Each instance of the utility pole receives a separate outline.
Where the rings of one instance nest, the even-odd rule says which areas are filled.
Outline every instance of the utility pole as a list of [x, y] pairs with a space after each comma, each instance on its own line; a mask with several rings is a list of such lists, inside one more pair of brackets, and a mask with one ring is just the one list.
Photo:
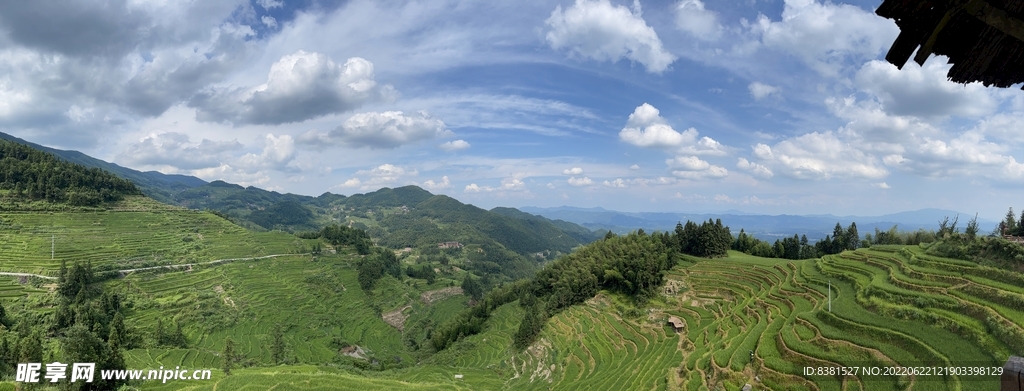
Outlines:
[[828, 311], [831, 312], [831, 282], [829, 279], [828, 296]]

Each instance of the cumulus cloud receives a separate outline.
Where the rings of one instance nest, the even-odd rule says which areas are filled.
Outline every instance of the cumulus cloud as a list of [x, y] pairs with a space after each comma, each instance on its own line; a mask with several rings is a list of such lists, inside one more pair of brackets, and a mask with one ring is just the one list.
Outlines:
[[690, 128], [682, 132], [675, 131], [660, 114], [658, 109], [649, 104], [645, 103], [636, 108], [634, 112], [630, 115], [625, 126], [619, 133], [620, 140], [639, 147], [657, 148], [699, 155], [722, 155], [726, 154], [725, 147], [718, 142], [706, 136], [699, 139], [697, 129]]
[[276, 19], [274, 17], [267, 15], [265, 15], [261, 17], [261, 22], [266, 26], [269, 28], [273, 29], [277, 28], [278, 24]]
[[895, 24], [888, 20], [877, 16], [872, 12], [853, 5], [827, 2], [822, 3], [815, 0], [785, 0], [781, 20], [773, 21], [763, 14], [750, 26], [755, 34], [759, 34], [764, 45], [793, 55], [801, 60], [811, 68], [824, 75], [833, 76], [848, 63], [860, 64], [865, 60], [874, 60], [882, 50], [889, 47], [899, 32]]
[[755, 100], [760, 100], [770, 95], [778, 95], [779, 91], [778, 87], [773, 86], [766, 84], [758, 82], [754, 82], [747, 86], [752, 96]]
[[236, 140], [228, 141], [213, 141], [205, 139], [193, 144], [188, 135], [175, 132], [165, 132], [161, 133], [152, 133], [127, 147], [118, 157], [118, 162], [131, 165], [166, 166], [189, 170], [218, 167], [227, 158], [227, 153], [242, 149], [243, 145]]
[[450, 188], [451, 184], [448, 176], [443, 176], [441, 180], [437, 182], [433, 180], [428, 180], [423, 183], [423, 187], [424, 187], [430, 190], [440, 190]]
[[759, 143], [754, 148], [754, 155], [762, 160], [768, 166], [789, 176], [804, 179], [856, 178], [877, 179], [887, 176], [889, 172], [880, 165], [876, 158], [842, 141], [832, 132], [813, 132], [779, 142], [773, 147]]
[[522, 174], [518, 174], [501, 180], [501, 185], [496, 187], [486, 186], [480, 186], [475, 183], [466, 186], [464, 191], [468, 193], [491, 192], [523, 191], [525, 191], [525, 183], [521, 180]]
[[[429, 113], [421, 111], [411, 115], [406, 115], [400, 111], [389, 111], [387, 112], [370, 112], [355, 114], [339, 126], [328, 132], [309, 131], [298, 138], [300, 142], [307, 145], [330, 144], [339, 144], [354, 147], [367, 147], [373, 149], [392, 149], [403, 145], [425, 140], [454, 135], [451, 131], [447, 129], [443, 121], [432, 117]], [[441, 149], [453, 150], [468, 148], [469, 144], [461, 139], [453, 142], [442, 144]]]
[[298, 122], [352, 110], [369, 102], [393, 99], [396, 93], [390, 85], [379, 86], [374, 79], [374, 68], [371, 62], [359, 57], [350, 58], [343, 64], [337, 64], [326, 54], [301, 51], [284, 56], [272, 65], [266, 83], [250, 88], [225, 90], [216, 88], [199, 93], [189, 101], [189, 105], [196, 108], [196, 120], [211, 122], [230, 122], [236, 124], [278, 124]]
[[951, 66], [944, 61], [946, 57], [938, 57], [926, 63], [923, 67], [907, 66], [901, 70], [887, 62], [875, 60], [865, 63], [856, 74], [857, 88], [875, 95], [887, 113], [900, 116], [912, 116], [925, 118], [944, 117], [949, 115], [978, 117], [992, 113], [1000, 103], [993, 97], [994, 92], [979, 83], [963, 85], [949, 81], [946, 75]]
[[462, 150], [470, 148], [471, 144], [463, 140], [459, 139], [459, 140], [450, 141], [443, 143], [439, 146], [442, 150], [449, 151], [453, 151]]
[[565, 175], [579, 175], [583, 174], [584, 170], [582, 168], [578, 167], [571, 167], [573, 168], [563, 170], [562, 173]]
[[269, 10], [275, 8], [283, 8], [284, 4], [283, 0], [257, 0], [257, 3], [266, 10]]
[[632, 170], [639, 170], [640, 168], [640, 166], [636, 164], [634, 164], [629, 167]]
[[719, 22], [717, 13], [706, 9], [704, 3], [699, 0], [682, 0], [676, 6], [676, 27], [702, 40], [713, 40], [719, 38], [721, 34], [722, 28]]
[[627, 187], [626, 182], [626, 181], [621, 178], [616, 178], [616, 179], [612, 181], [608, 181], [608, 180], [603, 181], [603, 185], [607, 187], [622, 188], [623, 188]]
[[226, 163], [219, 165], [220, 166], [192, 170], [190, 174], [208, 181], [217, 180], [222, 180], [243, 186], [266, 186], [270, 181], [269, 175], [263, 171], [250, 172], [246, 170], [238, 168]]
[[418, 175], [418, 171], [391, 164], [383, 164], [370, 169], [359, 170], [355, 172], [352, 178], [343, 183], [335, 186], [338, 187], [348, 187], [353, 188], [357, 187], [361, 190], [375, 190], [384, 187], [415, 183], [410, 178]]
[[700, 159], [695, 156], [679, 156], [672, 159], [667, 159], [666, 163], [672, 171], [673, 175], [682, 178], [690, 179], [721, 178], [728, 176], [728, 170], [720, 166], [713, 165], [706, 161]]
[[357, 178], [351, 178], [333, 187], [336, 188], [353, 188], [358, 187], [361, 185], [361, 181]]
[[569, 185], [576, 186], [588, 186], [594, 183], [589, 177], [584, 176], [582, 177], [570, 177], [567, 181]]
[[768, 168], [766, 166], [748, 161], [746, 158], [740, 157], [737, 162], [737, 167], [754, 175], [759, 177], [766, 178], [771, 178], [773, 175], [772, 171]]
[[287, 135], [276, 136], [272, 134], [266, 134], [264, 142], [264, 148], [259, 155], [251, 153], [242, 156], [239, 160], [239, 166], [254, 169], [260, 169], [269, 168], [281, 170], [296, 156], [296, 152], [294, 141], [291, 136]]
[[545, 23], [550, 29], [546, 35], [546, 40], [554, 50], [567, 50], [573, 55], [600, 61], [609, 61], [614, 62], [624, 58], [643, 64], [649, 73], [660, 73], [666, 71], [676, 57], [665, 49], [656, 32], [645, 21], [642, 17], [639, 1], [635, 0], [633, 10], [621, 5], [613, 5], [607, 0], [576, 0], [573, 5], [563, 10], [561, 6], [557, 6]]
[[656, 178], [635, 178], [629, 181], [633, 184], [641, 186], [652, 186], [669, 185], [677, 183], [679, 181], [675, 178], [667, 177], [658, 177]]
[[882, 189], [888, 189], [891, 187], [885, 182], [877, 182], [879, 183], [874, 183], [873, 186]]

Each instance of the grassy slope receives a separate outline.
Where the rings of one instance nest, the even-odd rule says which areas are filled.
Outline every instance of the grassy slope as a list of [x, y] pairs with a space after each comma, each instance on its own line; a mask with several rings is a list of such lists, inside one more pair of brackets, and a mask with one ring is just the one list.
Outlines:
[[[559, 314], [549, 321], [537, 344], [520, 354], [509, 349], [522, 312], [514, 302], [497, 310], [483, 333], [469, 337], [432, 357], [405, 347], [402, 334], [382, 321], [378, 314], [411, 304], [413, 314], [406, 324], [447, 319], [465, 305], [461, 295], [426, 306], [417, 300], [420, 292], [445, 286], [448, 280], [416, 286], [385, 278], [371, 298], [359, 289], [352, 266], [356, 256], [346, 252], [314, 262], [303, 256], [234, 263], [160, 275], [136, 275], [110, 283], [112, 288], [133, 291], [133, 308], [128, 314], [128, 323], [148, 332], [159, 317], [182, 321], [192, 349], [135, 349], [126, 354], [130, 368], [178, 366], [189, 368], [218, 368], [223, 338], [231, 335], [247, 358], [267, 362], [270, 327], [276, 323], [285, 324], [289, 354], [299, 365], [246, 368], [227, 378], [215, 370], [214, 381], [146, 384], [144, 389], [235, 389], [244, 384], [254, 389], [493, 389], [497, 388], [614, 389], [701, 389], [721, 386], [732, 390], [759, 377], [765, 387], [834, 390], [843, 389], [965, 389], [994, 386], [994, 377], [900, 378], [871, 379], [798, 376], [803, 366], [834, 365], [919, 365], [924, 362], [959, 365], [1000, 365], [1008, 354], [1018, 354], [1019, 340], [993, 335], [979, 315], [1020, 325], [1024, 313], [1004, 301], [1024, 295], [1024, 288], [995, 279], [969, 263], [927, 256], [918, 247], [869, 249], [808, 261], [766, 259], [733, 253], [725, 260], [697, 260], [670, 271], [670, 285], [683, 288], [651, 302], [650, 310], [630, 316], [631, 303], [608, 293]], [[195, 235], [186, 228], [199, 223], [209, 246], [204, 257], [245, 252], [227, 243], [245, 243], [250, 255], [302, 245], [290, 239], [236, 231], [213, 216], [182, 211], [161, 211], [146, 219], [128, 212], [29, 215], [3, 216], [4, 220], [33, 217], [41, 227], [60, 227], [81, 235], [105, 224], [123, 227], [133, 220], [136, 231], [155, 223], [161, 230], [178, 229], [180, 235]], [[328, 343], [334, 337], [362, 346], [381, 361], [399, 359], [417, 366], [383, 372], [347, 370], [318, 366], [338, 356]], [[85, 244], [119, 237], [111, 233], [75, 245], [83, 257], [103, 258], [102, 246]], [[23, 264], [3, 262], [18, 271], [53, 271], [56, 265], [38, 257]], [[12, 242], [47, 244], [29, 239], [49, 232], [3, 229]], [[171, 252], [182, 238], [144, 241], [151, 251]], [[676, 314], [688, 324], [681, 335], [664, 327], [667, 316]], [[981, 297], [970, 285], [1000, 292], [1003, 298]], [[18, 286], [5, 277], [0, 292], [16, 291]], [[832, 313], [827, 315], [828, 280], [832, 282]], [[956, 310], [977, 307], [986, 310], [979, 312]]]

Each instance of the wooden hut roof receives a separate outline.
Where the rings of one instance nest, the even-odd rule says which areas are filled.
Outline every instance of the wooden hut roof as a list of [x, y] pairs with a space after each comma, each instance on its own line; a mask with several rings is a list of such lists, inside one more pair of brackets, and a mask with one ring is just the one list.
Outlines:
[[980, 82], [987, 86], [1007, 87], [1024, 81], [1024, 0], [884, 0], [876, 11], [878, 15], [895, 20], [901, 32], [887, 53], [886, 60], [902, 69], [916, 49], [915, 62], [922, 65], [931, 54], [947, 56], [953, 65], [947, 75], [954, 82], [961, 83]]

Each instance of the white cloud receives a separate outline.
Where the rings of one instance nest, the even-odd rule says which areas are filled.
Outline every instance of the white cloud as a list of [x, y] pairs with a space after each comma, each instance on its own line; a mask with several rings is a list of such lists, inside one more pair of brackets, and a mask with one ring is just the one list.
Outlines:
[[430, 190], [440, 190], [450, 188], [451, 184], [448, 176], [443, 176], [440, 182], [436, 182], [432, 180], [428, 180], [423, 183], [423, 187], [424, 187]]
[[480, 186], [475, 183], [466, 186], [464, 190], [466, 192], [474, 193], [485, 192], [518, 192], [529, 193], [529, 191], [525, 189], [525, 182], [522, 181], [523, 174], [516, 174], [501, 180], [501, 185], [497, 187], [485, 186]]
[[708, 162], [700, 159], [694, 156], [680, 156], [673, 159], [667, 159], [666, 164], [670, 167], [690, 171], [701, 171], [709, 169], [711, 166]]
[[694, 156], [679, 156], [673, 159], [667, 159], [666, 163], [672, 171], [673, 175], [682, 178], [694, 180], [708, 178], [722, 178], [728, 176], [728, 170], [723, 167], [710, 164], [709, 162], [702, 160]]
[[562, 173], [565, 175], [579, 175], [583, 174], [584, 170], [582, 168], [578, 167], [574, 167], [572, 168], [563, 170]]
[[656, 32], [642, 19], [639, 1], [635, 1], [633, 11], [622, 5], [613, 5], [607, 0], [576, 0], [574, 5], [564, 10], [558, 4], [545, 23], [550, 29], [545, 38], [554, 50], [567, 49], [571, 54], [600, 61], [609, 61], [614, 62], [626, 58], [643, 64], [649, 73], [663, 73], [676, 58], [664, 48]]
[[267, 15], [265, 15], [261, 17], [261, 22], [266, 26], [271, 29], [276, 29], [278, 25], [277, 21], [274, 17]]
[[979, 83], [963, 85], [949, 81], [946, 75], [952, 65], [946, 64], [945, 57], [940, 56], [929, 60], [922, 68], [916, 65], [906, 66], [901, 70], [887, 62], [876, 60], [865, 63], [856, 74], [857, 87], [876, 96], [884, 110], [888, 113], [900, 116], [912, 116], [924, 118], [943, 117], [952, 115], [977, 117], [989, 114], [998, 108], [999, 102], [994, 99], [994, 92]]
[[192, 170], [190, 174], [208, 181], [219, 180], [223, 180], [230, 183], [238, 184], [242, 186], [261, 186], [265, 187], [270, 182], [271, 178], [263, 171], [249, 172], [239, 169], [228, 164], [221, 164], [220, 166]]
[[357, 187], [361, 185], [361, 181], [357, 178], [351, 178], [342, 183], [335, 186], [333, 187], [337, 188], [342, 187], [353, 188]]
[[682, 0], [676, 6], [676, 27], [702, 40], [713, 40], [721, 37], [722, 27], [719, 22], [717, 13], [706, 9], [704, 3], [699, 0]]
[[584, 176], [582, 177], [570, 177], [567, 181], [570, 185], [575, 186], [585, 186], [592, 185], [593, 181], [588, 177]]
[[656, 178], [635, 178], [629, 181], [633, 184], [641, 186], [650, 186], [669, 185], [677, 183], [678, 181], [677, 179], [669, 177], [658, 177]]
[[408, 178], [418, 176], [418, 171], [391, 164], [383, 164], [371, 169], [356, 171], [353, 178], [338, 186], [347, 187], [359, 187], [360, 190], [375, 190], [384, 187], [408, 184], [416, 184]]
[[640, 166], [636, 164], [634, 164], [630, 166], [629, 169], [634, 170], [639, 170], [640, 168]]
[[292, 137], [288, 135], [276, 136], [268, 133], [265, 137], [265, 145], [262, 153], [258, 155], [250, 153], [243, 156], [239, 159], [239, 166], [251, 169], [256, 169], [271, 168], [280, 170], [285, 168], [288, 163], [296, 157], [296, 151]]
[[877, 182], [879, 183], [874, 183], [873, 186], [874, 186], [881, 189], [888, 189], [891, 187], [885, 182]]
[[841, 140], [832, 132], [813, 132], [779, 142], [773, 147], [763, 144], [757, 144], [754, 148], [754, 155], [763, 160], [767, 166], [775, 168], [775, 172], [781, 172], [792, 177], [806, 179], [855, 178], [878, 179], [888, 175], [888, 171], [878, 164], [877, 159]]
[[[454, 135], [451, 131], [447, 129], [443, 121], [434, 118], [428, 113], [422, 111], [412, 115], [406, 115], [399, 111], [357, 113], [352, 116], [341, 125], [327, 133], [312, 131], [307, 132], [298, 138], [301, 143], [309, 145], [334, 144], [341, 144], [353, 147], [368, 147], [372, 149], [392, 149], [404, 145], [438, 137], [444, 137]], [[468, 147], [470, 145], [461, 139], [451, 143], [452, 150]], [[445, 148], [446, 144], [442, 144], [441, 148]]]
[[616, 178], [616, 179], [612, 181], [608, 181], [608, 180], [603, 181], [603, 185], [609, 187], [619, 188], [623, 188], [627, 187], [626, 182], [626, 181], [620, 178]]
[[370, 102], [393, 99], [396, 94], [390, 85], [379, 86], [374, 79], [374, 67], [371, 62], [359, 57], [350, 58], [343, 64], [337, 64], [326, 54], [300, 51], [284, 56], [272, 65], [265, 83], [254, 87], [241, 89], [213, 89], [197, 94], [188, 104], [197, 109], [196, 118], [201, 121], [218, 122], [226, 121], [236, 124], [278, 124], [300, 122], [331, 114], [346, 112]]
[[752, 96], [755, 100], [760, 100], [770, 95], [779, 95], [779, 91], [778, 87], [773, 86], [766, 84], [758, 82], [754, 82], [747, 86]]
[[257, 3], [266, 10], [269, 10], [273, 8], [281, 8], [285, 5], [283, 0], [257, 0]]
[[892, 21], [879, 17], [872, 12], [853, 5], [844, 4], [820, 3], [815, 0], [785, 0], [781, 21], [773, 21], [761, 14], [751, 27], [754, 32], [760, 34], [763, 44], [768, 47], [781, 50], [797, 57], [813, 69], [824, 75], [833, 76], [849, 63], [861, 64], [865, 60], [875, 59], [882, 50], [889, 47], [900, 31]]
[[639, 147], [657, 148], [677, 151], [681, 153], [715, 155], [722, 155], [726, 154], [725, 147], [718, 142], [708, 137], [702, 137], [699, 141], [697, 129], [690, 128], [682, 132], [675, 131], [660, 114], [659, 110], [649, 104], [645, 103], [636, 108], [634, 112], [630, 115], [625, 126], [619, 133], [620, 140]]
[[737, 167], [745, 171], [747, 171], [756, 176], [764, 178], [771, 178], [773, 175], [772, 171], [763, 165], [751, 162], [744, 158], [740, 157], [737, 162]]
[[167, 166], [189, 170], [218, 167], [228, 157], [227, 153], [242, 149], [243, 145], [236, 140], [228, 141], [213, 141], [204, 139], [197, 143], [192, 143], [188, 135], [175, 132], [165, 132], [163, 133], [152, 133], [135, 143], [130, 145], [119, 155], [117, 160], [123, 164], [154, 166]]
[[438, 147], [443, 150], [448, 151], [453, 151], [462, 150], [470, 148], [471, 144], [464, 140], [460, 139], [458, 140], [450, 141], [440, 144]]

